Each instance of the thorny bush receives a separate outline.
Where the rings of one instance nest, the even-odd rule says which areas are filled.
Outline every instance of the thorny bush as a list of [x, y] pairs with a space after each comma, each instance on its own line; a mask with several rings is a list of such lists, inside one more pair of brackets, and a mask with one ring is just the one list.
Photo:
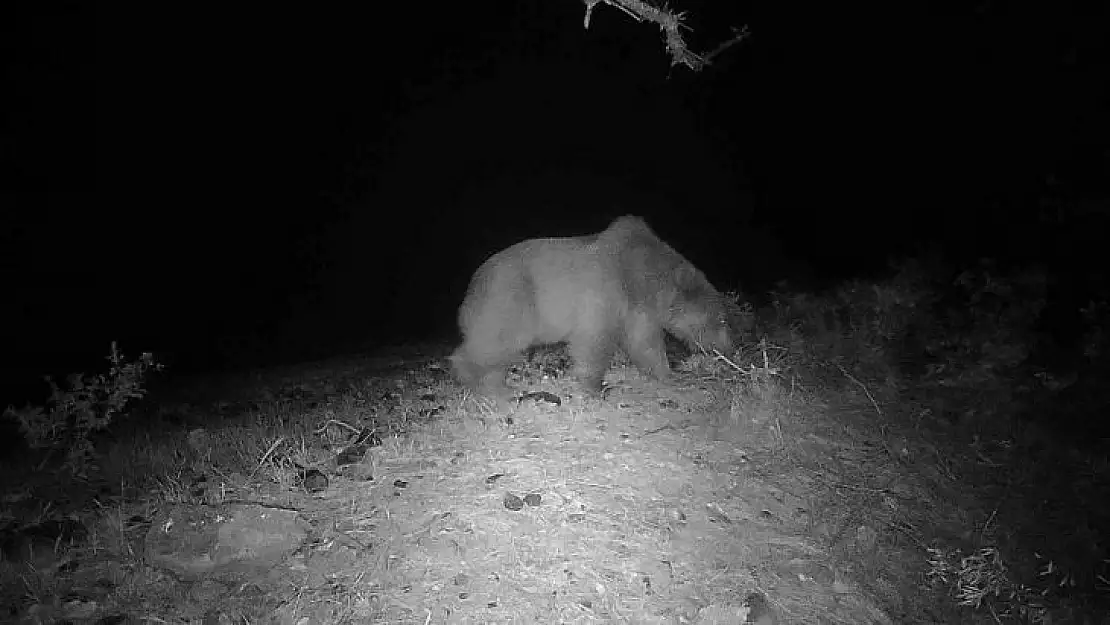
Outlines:
[[67, 453], [67, 467], [81, 475], [89, 468], [93, 453], [90, 435], [107, 427], [115, 415], [121, 412], [131, 400], [138, 399], [145, 395], [144, 381], [148, 372], [161, 370], [162, 366], [154, 361], [151, 353], [143, 353], [137, 360], [127, 361], [112, 341], [107, 360], [111, 363], [107, 373], [86, 376], [80, 373], [71, 374], [68, 379], [69, 389], [61, 388], [49, 375], [45, 378], [51, 389], [50, 395], [45, 405], [39, 406], [28, 405], [21, 409], [7, 408], [2, 416], [17, 420], [30, 447], [37, 449], [65, 449]]

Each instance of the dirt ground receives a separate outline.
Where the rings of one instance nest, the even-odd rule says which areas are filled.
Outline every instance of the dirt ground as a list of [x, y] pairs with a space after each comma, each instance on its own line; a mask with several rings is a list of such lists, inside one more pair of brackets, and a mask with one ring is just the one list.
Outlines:
[[[80, 540], [57, 535], [43, 562], [9, 555], [4, 564], [10, 617], [24, 622], [293, 623], [884, 623], [975, 622], [928, 579], [929, 542], [938, 536], [957, 537], [970, 529], [931, 450], [885, 426], [879, 406], [863, 392], [831, 400], [787, 381], [732, 374], [679, 373], [671, 385], [650, 381], [629, 367], [615, 367], [607, 381], [612, 390], [604, 400], [585, 399], [553, 364], [514, 369], [514, 383], [534, 393], [510, 414], [495, 414], [451, 382], [439, 351], [422, 349], [178, 383], [147, 404], [147, 420], [159, 423], [157, 436], [141, 426], [100, 446], [114, 450], [96, 480], [55, 488], [53, 509], [79, 520], [86, 530]], [[213, 528], [245, 509], [293, 513], [306, 528], [303, 536], [268, 535], [266, 544], [289, 546], [264, 568], [221, 568], [219, 538], [191, 540], [198, 573], [185, 574], [153, 557], [152, 540], [176, 521], [205, 510]], [[44, 490], [25, 484], [8, 497], [15, 518], [43, 511]], [[229, 558], [240, 565], [259, 554], [250, 545]], [[309, 469], [327, 478], [308, 488]]]

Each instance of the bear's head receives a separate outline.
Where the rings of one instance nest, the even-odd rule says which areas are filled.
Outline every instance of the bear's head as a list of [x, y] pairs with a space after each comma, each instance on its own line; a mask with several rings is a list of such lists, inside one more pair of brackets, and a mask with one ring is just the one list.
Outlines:
[[728, 307], [726, 298], [720, 294], [694, 266], [679, 257], [679, 261], [672, 271], [673, 289], [669, 296], [670, 302], [667, 326], [677, 336], [692, 345], [708, 350], [715, 349], [726, 353], [732, 350], [732, 334], [728, 320]]
[[733, 346], [731, 330], [728, 321], [727, 310], [723, 300], [719, 295], [713, 294], [694, 299], [684, 299], [672, 307], [669, 327], [677, 336], [690, 343], [706, 350], [718, 350], [724, 353], [729, 353]]

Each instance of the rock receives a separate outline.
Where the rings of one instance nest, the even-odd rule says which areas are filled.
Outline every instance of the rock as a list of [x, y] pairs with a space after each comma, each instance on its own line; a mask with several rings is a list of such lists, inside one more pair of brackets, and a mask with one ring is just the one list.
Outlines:
[[212, 578], [236, 581], [262, 574], [283, 560], [303, 543], [307, 535], [308, 526], [295, 511], [270, 508], [257, 505], [230, 504], [217, 506], [177, 505], [162, 511], [156, 518], [145, 539], [146, 557], [152, 565], [167, 570], [184, 581]]

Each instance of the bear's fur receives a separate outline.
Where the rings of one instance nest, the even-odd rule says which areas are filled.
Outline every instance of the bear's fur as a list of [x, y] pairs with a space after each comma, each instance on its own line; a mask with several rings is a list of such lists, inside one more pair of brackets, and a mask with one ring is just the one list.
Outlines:
[[504, 401], [510, 394], [505, 382], [506, 368], [521, 357], [529, 346], [567, 341], [575, 373], [589, 393], [597, 395], [616, 349], [623, 349], [641, 372], [663, 380], [671, 373], [664, 345], [664, 330], [689, 343], [724, 350], [732, 348], [724, 299], [699, 270], [655, 235], [641, 218], [625, 215], [598, 234], [580, 237], [529, 239], [490, 256], [475, 272], [457, 317], [463, 341], [450, 358], [457, 379], [477, 392]]

